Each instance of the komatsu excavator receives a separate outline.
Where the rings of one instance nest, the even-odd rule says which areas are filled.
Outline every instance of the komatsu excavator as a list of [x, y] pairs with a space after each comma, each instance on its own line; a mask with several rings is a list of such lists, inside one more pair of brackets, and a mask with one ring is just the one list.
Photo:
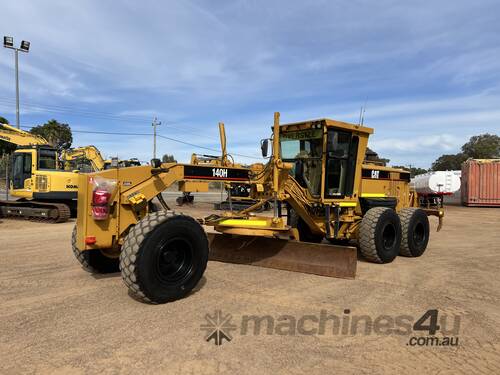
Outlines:
[[98, 171], [116, 167], [127, 167], [141, 165], [137, 159], [119, 160], [115, 163], [111, 160], [104, 160], [99, 150], [94, 146], [85, 146], [65, 150], [59, 155], [56, 149], [44, 138], [16, 128], [6, 124], [0, 124], [0, 140], [17, 145], [17, 149], [13, 153], [9, 193], [17, 200], [0, 200], [0, 217], [9, 217], [24, 218], [53, 223], [63, 222], [76, 215], [77, 203], [78, 174]]
[[104, 159], [96, 146], [90, 145], [64, 150], [61, 154], [61, 162], [62, 160], [64, 170], [71, 171], [77, 170], [84, 173], [95, 172], [116, 167], [124, 167], [139, 166], [141, 165], [138, 159], [134, 158], [123, 160], [116, 159], [116, 161], [109, 159]]
[[0, 217], [19, 217], [57, 223], [67, 221], [70, 217], [72, 211], [76, 211], [78, 173], [62, 170], [59, 166], [59, 156], [57, 151], [43, 138], [6, 124], [0, 124], [0, 140], [17, 145], [17, 149], [13, 152], [10, 185], [10, 194], [18, 199], [14, 200], [0, 200]]

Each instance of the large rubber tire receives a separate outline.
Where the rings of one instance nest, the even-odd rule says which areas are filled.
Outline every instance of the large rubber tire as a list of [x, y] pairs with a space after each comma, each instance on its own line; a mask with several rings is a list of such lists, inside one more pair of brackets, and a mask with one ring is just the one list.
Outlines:
[[426, 213], [422, 209], [416, 208], [405, 208], [400, 211], [399, 215], [401, 220], [402, 234], [402, 238], [400, 250], [400, 255], [411, 257], [419, 257], [424, 253], [428, 244], [430, 233], [429, 221]]
[[319, 235], [312, 233], [308, 226], [299, 216], [294, 210], [290, 208], [289, 211], [288, 220], [287, 224], [293, 228], [297, 228], [299, 235], [299, 240], [303, 242], [321, 243], [324, 237], [323, 235]]
[[164, 303], [176, 300], [185, 296], [197, 285], [203, 274], [207, 265], [209, 249], [207, 235], [199, 223], [191, 217], [183, 215], [177, 215], [171, 212], [162, 211], [149, 214], [133, 227], [125, 239], [120, 256], [120, 267], [123, 280], [136, 299], [151, 303]]
[[105, 255], [99, 250], [90, 250], [80, 251], [76, 246], [76, 230], [77, 228], [75, 224], [72, 234], [72, 249], [75, 256], [78, 261], [82, 266], [85, 271], [92, 273], [110, 273], [119, 272], [119, 258], [112, 258]]
[[374, 207], [367, 211], [361, 222], [359, 229], [359, 247], [362, 254], [367, 260], [377, 263], [388, 263], [392, 262], [399, 252], [401, 241], [401, 225], [399, 216], [393, 209], [384, 207]]

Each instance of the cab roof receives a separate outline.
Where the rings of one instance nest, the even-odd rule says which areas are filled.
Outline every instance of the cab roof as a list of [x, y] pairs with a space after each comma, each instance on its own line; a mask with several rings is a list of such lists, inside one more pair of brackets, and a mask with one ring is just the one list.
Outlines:
[[280, 125], [280, 128], [284, 131], [302, 130], [307, 129], [318, 127], [324, 127], [322, 126], [344, 129], [350, 131], [354, 131], [369, 134], [373, 134], [374, 131], [373, 128], [366, 127], [356, 124], [349, 123], [330, 119], [324, 118], [319, 118], [321, 119], [316, 119], [299, 122], [289, 123]]

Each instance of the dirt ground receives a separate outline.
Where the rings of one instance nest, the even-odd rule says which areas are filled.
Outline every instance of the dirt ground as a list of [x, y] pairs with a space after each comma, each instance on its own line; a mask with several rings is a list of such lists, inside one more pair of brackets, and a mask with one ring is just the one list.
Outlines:
[[[106, 276], [90, 275], [79, 267], [70, 249], [70, 237], [74, 222], [55, 225], [3, 220], [0, 225], [0, 373], [167, 373], [329, 373], [340, 371], [351, 373], [497, 373], [500, 366], [500, 226], [500, 209], [453, 207], [449, 206], [441, 233], [432, 232], [430, 245], [423, 257], [413, 259], [398, 257], [392, 264], [380, 265], [359, 261], [356, 280], [344, 280], [248, 266], [211, 262], [197, 290], [183, 300], [163, 305], [149, 305], [138, 302], [129, 296], [119, 274]], [[413, 324], [429, 309], [437, 309], [441, 328], [435, 337], [451, 336], [459, 340], [457, 346], [411, 346], [410, 338], [430, 336], [427, 332], [410, 330], [400, 333], [367, 327], [354, 332], [345, 324], [347, 332], [334, 331], [332, 322], [323, 333], [307, 334], [289, 326], [262, 331], [257, 336], [251, 329], [245, 333], [240, 330], [245, 316], [268, 315], [277, 322], [295, 323], [302, 317], [319, 317], [322, 313], [333, 314], [343, 319], [365, 315], [374, 322], [384, 315], [386, 321], [395, 321], [403, 315]], [[207, 340], [200, 326], [207, 323], [206, 314], [214, 315], [218, 309], [224, 316], [230, 313], [236, 330], [226, 330], [233, 338], [219, 346]], [[444, 332], [443, 316], [448, 330], [459, 320], [460, 325], [451, 333]], [[309, 319], [303, 327], [312, 328], [315, 321]]]

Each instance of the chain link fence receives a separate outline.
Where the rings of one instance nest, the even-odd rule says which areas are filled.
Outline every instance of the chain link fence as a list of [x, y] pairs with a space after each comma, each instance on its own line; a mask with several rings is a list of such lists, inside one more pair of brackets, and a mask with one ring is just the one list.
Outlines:
[[10, 164], [11, 158], [9, 154], [4, 154], [0, 156], [0, 199], [8, 199], [8, 182], [10, 171]]

